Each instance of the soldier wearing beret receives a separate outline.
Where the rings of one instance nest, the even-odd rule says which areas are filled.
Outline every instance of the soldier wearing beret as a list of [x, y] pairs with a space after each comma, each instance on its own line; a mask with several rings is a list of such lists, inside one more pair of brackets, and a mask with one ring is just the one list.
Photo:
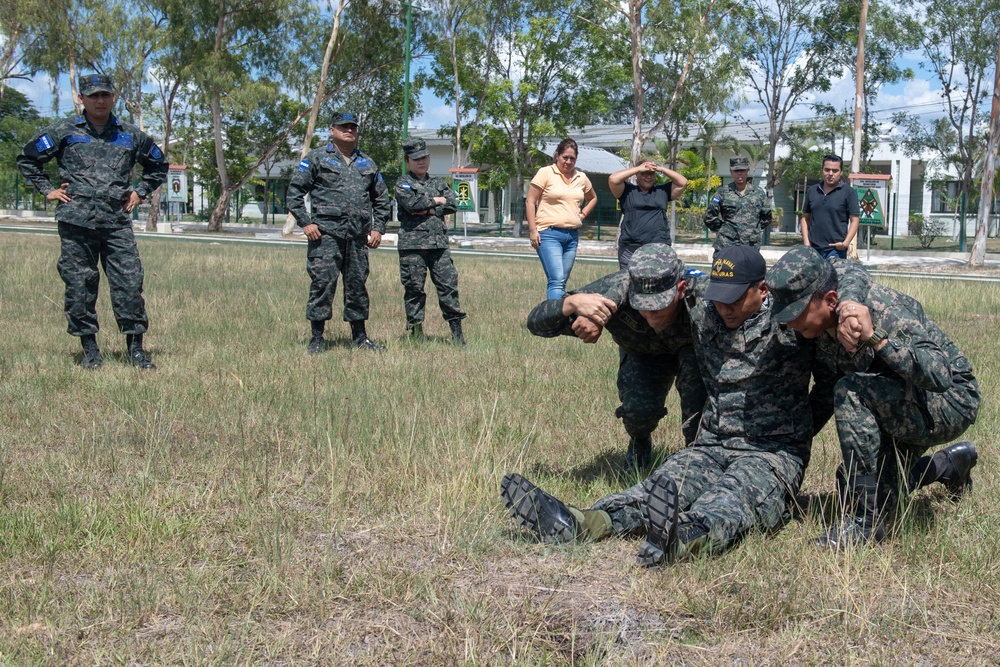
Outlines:
[[693, 291], [700, 271], [686, 272], [684, 265], [669, 245], [656, 243], [640, 247], [631, 257], [628, 269], [606, 276], [563, 297], [542, 302], [530, 312], [527, 323], [529, 331], [541, 337], [575, 336], [587, 343], [595, 343], [606, 329], [621, 349], [617, 383], [621, 405], [615, 412], [630, 437], [626, 458], [626, 470], [633, 471], [647, 470], [652, 461], [652, 433], [666, 412], [665, 403], [668, 392], [675, 381], [681, 404], [682, 431], [685, 444], [694, 440], [705, 398], [704, 387], [692, 344], [691, 322], [687, 311], [686, 296]]
[[424, 287], [428, 271], [437, 290], [440, 309], [451, 330], [453, 341], [457, 346], [466, 346], [461, 323], [467, 315], [459, 308], [458, 275], [450, 254], [445, 217], [456, 212], [456, 196], [443, 178], [427, 176], [430, 160], [425, 141], [419, 138], [410, 138], [403, 143], [407, 172], [396, 182], [395, 191], [400, 226], [398, 243], [401, 281], [404, 288], [404, 304], [407, 334], [414, 339], [422, 339], [426, 297]]
[[[339, 276], [343, 276], [344, 321], [350, 323], [354, 345], [359, 348], [378, 351], [386, 349], [371, 340], [365, 330], [369, 313], [369, 297], [366, 284], [369, 273], [368, 249], [379, 247], [390, 213], [388, 190], [374, 161], [358, 149], [358, 119], [354, 113], [339, 110], [332, 115], [329, 142], [323, 147], [311, 151], [300, 163], [291, 180], [286, 197], [287, 206], [308, 239], [307, 268], [311, 281], [305, 316], [311, 322], [311, 336], [308, 348], [310, 355], [323, 352], [325, 323], [332, 318], [332, 306]], [[305, 195], [311, 197], [311, 213], [305, 208]]]
[[940, 481], [955, 498], [971, 487], [970, 470], [977, 462], [977, 451], [972, 442], [960, 442], [919, 459], [928, 448], [957, 439], [976, 420], [980, 402], [979, 387], [969, 360], [910, 296], [878, 284], [858, 280], [857, 274], [865, 270], [855, 263], [837, 259], [825, 260], [814, 248], [803, 246], [788, 252], [768, 271], [767, 282], [775, 301], [775, 318], [817, 344], [817, 358], [835, 374], [835, 418], [844, 462], [837, 474], [846, 514], [817, 541], [820, 546], [838, 548], [850, 544], [881, 541], [885, 535], [884, 514], [898, 502], [898, 494]]
[[694, 346], [705, 383], [707, 398], [696, 437], [689, 446], [670, 455], [650, 477], [629, 489], [604, 497], [585, 511], [566, 505], [516, 473], [504, 476], [500, 493], [513, 518], [546, 543], [636, 534], [647, 536], [638, 553], [639, 564], [649, 566], [673, 562], [701, 552], [718, 552], [731, 546], [751, 530], [772, 531], [790, 519], [789, 504], [800, 486], [810, 455], [812, 437], [832, 414], [831, 382], [819, 375], [810, 391], [810, 376], [825, 370], [815, 363], [813, 344], [782, 326], [772, 316], [772, 300], [765, 282], [765, 261], [756, 248], [733, 246], [718, 251], [706, 289], [689, 309], [695, 340]]
[[[19, 170], [48, 200], [55, 201], [61, 249], [57, 267], [65, 286], [65, 311], [69, 333], [82, 339], [81, 366], [90, 369], [100, 368], [104, 362], [95, 336], [99, 330], [96, 306], [100, 276], [98, 264], [102, 266], [109, 283], [112, 305], [120, 332], [125, 335], [129, 359], [139, 369], [155, 368], [143, 347], [143, 335], [148, 329], [148, 319], [142, 294], [144, 275], [132, 228], [131, 212], [166, 180], [169, 165], [153, 139], [133, 125], [121, 121], [112, 113], [116, 97], [111, 80], [105, 75], [91, 74], [80, 77], [79, 86], [83, 114], [76, 118], [58, 121], [33, 138], [16, 157]], [[59, 187], [54, 187], [43, 171], [43, 165], [53, 159], [58, 162]], [[132, 173], [136, 163], [144, 168], [140, 182], [133, 186]]]
[[704, 224], [711, 230], [717, 232], [714, 248], [716, 252], [722, 248], [737, 245], [745, 245], [757, 247], [761, 244], [762, 233], [772, 222], [772, 211], [766, 193], [753, 185], [748, 179], [749, 169], [749, 159], [743, 155], [730, 158], [730, 173], [733, 179], [731, 183], [717, 190], [709, 201], [704, 218]]

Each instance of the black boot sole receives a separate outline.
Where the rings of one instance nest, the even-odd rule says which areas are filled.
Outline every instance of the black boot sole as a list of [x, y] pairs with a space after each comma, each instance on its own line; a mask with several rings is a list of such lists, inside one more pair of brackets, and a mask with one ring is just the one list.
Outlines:
[[638, 550], [637, 559], [639, 564], [646, 567], [653, 567], [670, 561], [676, 549], [677, 529], [677, 519], [679, 507], [678, 491], [673, 480], [666, 475], [661, 474], [649, 480], [649, 488], [646, 501], [642, 506], [642, 512], [648, 526], [647, 538]]
[[574, 526], [556, 522], [551, 527], [543, 528], [538, 509], [542, 505], [541, 497], [549, 495], [519, 474], [513, 473], [504, 476], [500, 484], [501, 495], [511, 517], [522, 527], [532, 532], [542, 541], [548, 543], [563, 543], [575, 541], [578, 532]]

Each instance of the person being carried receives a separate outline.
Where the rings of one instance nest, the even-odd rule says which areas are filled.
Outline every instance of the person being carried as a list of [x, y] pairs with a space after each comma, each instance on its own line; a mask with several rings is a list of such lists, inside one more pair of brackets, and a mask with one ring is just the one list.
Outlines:
[[624, 491], [602, 498], [586, 511], [575, 508], [546, 493], [517, 473], [504, 476], [500, 492], [512, 518], [546, 543], [632, 534], [647, 535], [638, 552], [638, 563], [649, 566], [672, 562], [702, 552], [719, 552], [738, 542], [749, 530], [771, 531], [790, 519], [789, 504], [800, 485], [810, 454], [812, 437], [832, 413], [831, 382], [820, 375], [810, 392], [810, 377], [816, 370], [813, 345], [772, 319], [772, 301], [765, 283], [765, 260], [755, 248], [734, 246], [719, 250], [704, 297], [690, 308], [699, 365], [706, 383], [707, 397], [697, 437], [690, 446], [671, 455], [646, 480]]
[[885, 539], [885, 517], [903, 494], [938, 481], [957, 499], [972, 487], [970, 472], [979, 458], [974, 444], [965, 440], [923, 457], [928, 448], [948, 442], [962, 435], [976, 421], [981, 395], [970, 361], [912, 297], [874, 282], [866, 289], [855, 289], [855, 273], [865, 270], [855, 263], [839, 260], [827, 261], [811, 247], [798, 247], [785, 254], [768, 272], [766, 280], [775, 301], [775, 318], [806, 338], [817, 341], [817, 357], [835, 376], [835, 417], [843, 460], [837, 479], [845, 513], [816, 543], [821, 546], [833, 548]]
[[671, 386], [676, 382], [681, 405], [682, 432], [686, 444], [694, 439], [705, 398], [704, 386], [692, 345], [691, 323], [684, 297], [700, 272], [687, 273], [683, 263], [669, 245], [654, 243], [639, 248], [632, 256], [627, 270], [608, 275], [565, 296], [540, 303], [528, 314], [527, 327], [532, 334], [543, 337], [575, 336], [587, 343], [595, 343], [604, 331], [608, 331], [621, 350], [617, 384], [621, 405], [615, 412], [629, 436], [626, 471], [647, 470], [652, 460], [652, 433], [666, 413], [665, 402]]

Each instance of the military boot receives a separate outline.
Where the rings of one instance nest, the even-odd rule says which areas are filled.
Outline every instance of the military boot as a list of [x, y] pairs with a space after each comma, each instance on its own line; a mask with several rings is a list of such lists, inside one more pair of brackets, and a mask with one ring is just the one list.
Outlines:
[[895, 501], [895, 494], [889, 491], [884, 485], [880, 485], [876, 474], [856, 475], [846, 481], [846, 494], [841, 493], [845, 504], [845, 513], [834, 525], [816, 540], [816, 545], [823, 548], [842, 549], [868, 543], [878, 543], [885, 539], [884, 511]]
[[138, 368], [146, 370], [151, 370], [156, 368], [143, 348], [143, 334], [130, 334], [126, 336], [129, 357], [132, 365]]
[[410, 340], [417, 341], [422, 341], [426, 339], [421, 323], [407, 324], [407, 336]]
[[325, 321], [311, 321], [311, 337], [308, 346], [308, 354], [315, 355], [322, 353], [324, 349], [324, 341]]
[[960, 441], [934, 453], [930, 456], [925, 456], [918, 460], [909, 474], [909, 485], [912, 490], [922, 488], [936, 482], [940, 482], [945, 486], [953, 500], [957, 500], [972, 490], [971, 469], [977, 465], [978, 455], [975, 445], [969, 441]]
[[580, 533], [580, 521], [583, 515], [579, 510], [574, 511], [560, 500], [546, 493], [519, 474], [513, 473], [504, 476], [500, 487], [501, 495], [510, 515], [521, 526], [531, 531], [542, 541], [548, 543], [562, 543], [574, 541]]
[[83, 352], [81, 359], [81, 366], [86, 369], [97, 369], [102, 367], [103, 363], [103, 359], [96, 340], [96, 336], [94, 334], [81, 336], [81, 341]]
[[625, 472], [629, 474], [645, 472], [649, 467], [652, 460], [652, 445], [651, 436], [648, 434], [643, 436], [631, 436], [630, 438], [625, 460]]
[[452, 334], [452, 338], [453, 344], [464, 349], [466, 346], [466, 342], [463, 334], [462, 323], [460, 319], [450, 320], [449, 324]]
[[352, 339], [355, 347], [372, 351], [385, 351], [387, 347], [376, 343], [369, 338], [366, 332], [366, 327], [365, 320], [351, 321]]
[[646, 540], [639, 548], [637, 558], [639, 564], [648, 567], [673, 562], [677, 552], [677, 530], [679, 507], [679, 497], [677, 488], [673, 480], [668, 475], [660, 473], [648, 479], [644, 484], [647, 495], [642, 507], [643, 518], [648, 528]]

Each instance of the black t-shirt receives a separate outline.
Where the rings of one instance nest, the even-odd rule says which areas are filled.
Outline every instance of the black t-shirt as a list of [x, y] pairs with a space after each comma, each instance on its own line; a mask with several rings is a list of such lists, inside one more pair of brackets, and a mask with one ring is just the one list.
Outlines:
[[621, 224], [620, 245], [644, 245], [650, 243], [671, 243], [670, 229], [666, 214], [671, 195], [672, 183], [655, 184], [649, 193], [641, 191], [635, 184], [626, 182], [619, 203], [624, 216]]
[[853, 187], [841, 181], [829, 194], [824, 193], [822, 182], [807, 190], [804, 213], [811, 213], [811, 218], [808, 227], [810, 245], [820, 251], [828, 250], [833, 243], [844, 242], [848, 232], [850, 216], [858, 216], [860, 212], [859, 199]]

